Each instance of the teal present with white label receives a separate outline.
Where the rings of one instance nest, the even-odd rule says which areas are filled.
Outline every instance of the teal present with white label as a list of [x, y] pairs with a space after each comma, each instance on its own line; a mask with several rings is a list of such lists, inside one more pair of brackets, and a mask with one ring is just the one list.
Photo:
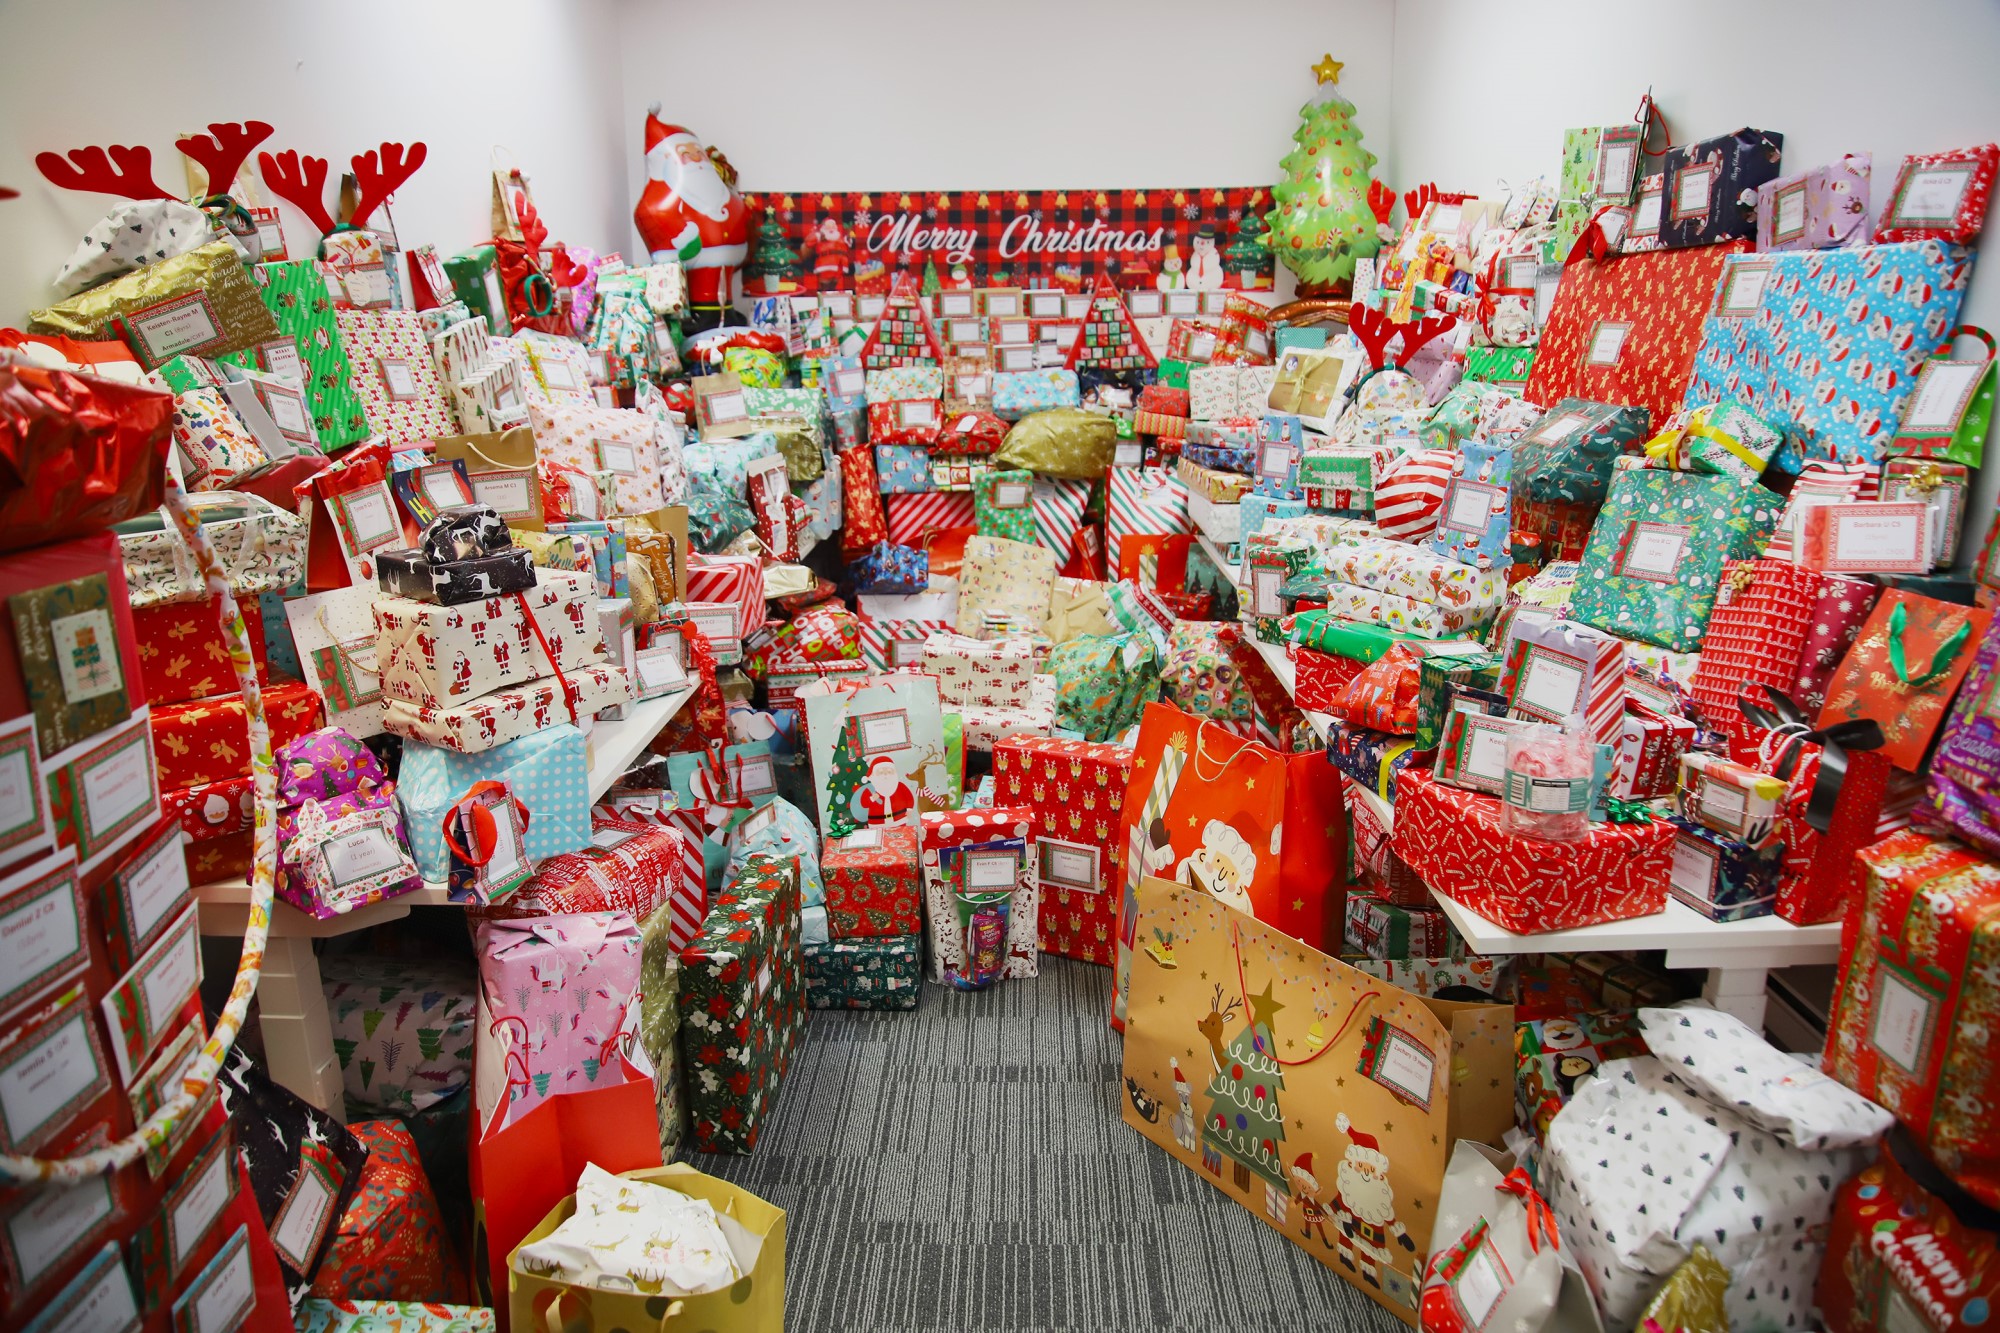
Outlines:
[[530, 813], [524, 844], [531, 861], [586, 847], [590, 841], [588, 759], [585, 740], [579, 728], [566, 723], [552, 726], [478, 754], [463, 754], [426, 745], [405, 743], [397, 793], [404, 810], [413, 853], [420, 875], [432, 885], [447, 879], [448, 855], [442, 825], [446, 811], [478, 781], [505, 782]]
[[1645, 408], [1616, 405], [1572, 397], [1562, 399], [1532, 425], [1514, 444], [1514, 481], [1526, 498], [1540, 503], [1597, 504], [1606, 498], [1617, 457], [1648, 437], [1651, 415]]
[[1468, 440], [1454, 465], [1428, 546], [1435, 554], [1481, 570], [1507, 570], [1512, 564], [1510, 544], [1512, 446]]

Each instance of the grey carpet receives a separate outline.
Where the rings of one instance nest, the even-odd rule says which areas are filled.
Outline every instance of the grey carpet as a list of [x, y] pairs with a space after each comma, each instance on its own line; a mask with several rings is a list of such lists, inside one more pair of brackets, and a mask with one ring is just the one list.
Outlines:
[[749, 1157], [692, 1156], [696, 1167], [739, 1184], [788, 1211], [788, 1329], [793, 1333], [1015, 1333], [1332, 1329], [1388, 1333], [1405, 1327], [1121, 1121], [1120, 1038], [1108, 1028], [1109, 970], [1045, 955], [1038, 980], [1006, 982], [985, 993], [956, 993], [929, 984], [915, 1013], [815, 1012], [758, 1149]]

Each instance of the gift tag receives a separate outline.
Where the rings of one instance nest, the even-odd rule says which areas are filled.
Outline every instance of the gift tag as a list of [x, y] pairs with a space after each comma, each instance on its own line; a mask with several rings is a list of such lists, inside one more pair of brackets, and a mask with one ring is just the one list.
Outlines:
[[107, 576], [98, 574], [13, 595], [9, 599], [21, 672], [32, 706], [43, 759], [122, 722], [130, 713]]
[[33, 716], [25, 716], [0, 724], [0, 855], [10, 861], [47, 850], [54, 845], [54, 833], [36, 741]]
[[100, 1001], [121, 1083], [129, 1085], [169, 1026], [177, 1028], [180, 1011], [199, 989], [201, 968], [195, 909], [191, 905]]
[[[39, 864], [0, 880], [0, 1015], [88, 967], [89, 953], [84, 934], [85, 913], [76, 875], [74, 853], [66, 849], [45, 866]], [[170, 843], [176, 860], [182, 860], [177, 837]]]

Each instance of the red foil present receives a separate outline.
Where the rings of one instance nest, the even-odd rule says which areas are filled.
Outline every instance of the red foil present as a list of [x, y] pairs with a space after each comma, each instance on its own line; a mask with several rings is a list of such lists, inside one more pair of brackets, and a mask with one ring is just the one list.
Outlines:
[[1548, 841], [1507, 832], [1500, 799], [1440, 784], [1427, 772], [1407, 768], [1398, 775], [1392, 848], [1433, 891], [1450, 896], [1484, 918], [1519, 934], [1556, 931], [1655, 914], [1665, 909], [1675, 830], [1662, 820], [1638, 824], [1592, 824], [1587, 838], [1573, 842]]
[[1881, 591], [1879, 586], [1864, 579], [1836, 574], [1820, 574], [1813, 595], [1812, 608], [1794, 679], [1778, 686], [1782, 692], [1796, 699], [1809, 716], [1824, 707], [1826, 687], [1860, 633]]
[[1038, 737], [1013, 737], [997, 743], [994, 753], [995, 801], [1030, 811], [1036, 840], [1031, 856], [1042, 899], [1037, 927], [1041, 950], [1107, 966], [1114, 962], [1118, 900], [1111, 888], [1122, 883], [1122, 860], [1119, 833], [1134, 751], [1118, 745]]
[[842, 839], [827, 839], [821, 859], [829, 937], [835, 939], [922, 934], [922, 884], [919, 839], [914, 826], [891, 826], [860, 831]]
[[841, 473], [845, 521], [842, 531], [842, 551], [850, 557], [870, 550], [887, 539], [887, 529], [875, 467], [872, 445], [854, 443], [836, 452]]
[[[239, 688], [218, 621], [219, 596], [202, 602], [162, 604], [134, 609], [132, 615], [137, 641], [140, 670], [148, 698], [155, 706], [235, 694]], [[259, 681], [268, 681], [267, 651], [259, 603], [254, 596], [237, 598]]]
[[348, 1126], [369, 1150], [357, 1192], [339, 1220], [336, 1237], [316, 1275], [311, 1294], [330, 1299], [465, 1303], [470, 1296], [469, 1283], [445, 1228], [439, 1207], [409, 1131], [396, 1120], [367, 1120]]
[[[196, 787], [250, 774], [250, 748], [247, 716], [240, 694], [219, 698], [153, 708], [150, 723], [161, 789]], [[273, 751], [323, 725], [322, 698], [300, 681], [278, 676], [261, 692]]]

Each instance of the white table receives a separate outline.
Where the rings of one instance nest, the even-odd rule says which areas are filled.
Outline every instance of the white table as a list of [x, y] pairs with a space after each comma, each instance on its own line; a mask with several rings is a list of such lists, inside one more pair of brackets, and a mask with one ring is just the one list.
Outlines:
[[[412, 906], [446, 904], [446, 886], [427, 883], [422, 889], [327, 920], [316, 919], [281, 901], [273, 904], [269, 937], [257, 997], [268, 1068], [274, 1080], [307, 1100], [344, 1120], [343, 1084], [313, 942], [407, 917]], [[594, 805], [695, 692], [693, 687], [628, 706], [625, 719], [597, 723], [591, 733], [590, 794]], [[195, 888], [202, 935], [241, 937], [247, 925], [249, 894], [247, 879], [242, 877]]]

